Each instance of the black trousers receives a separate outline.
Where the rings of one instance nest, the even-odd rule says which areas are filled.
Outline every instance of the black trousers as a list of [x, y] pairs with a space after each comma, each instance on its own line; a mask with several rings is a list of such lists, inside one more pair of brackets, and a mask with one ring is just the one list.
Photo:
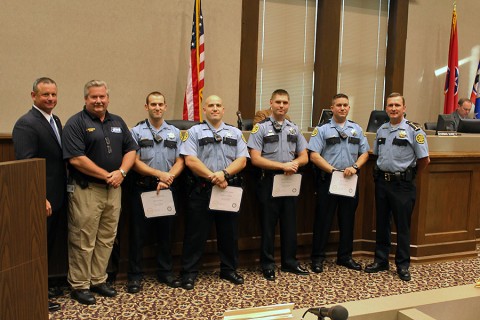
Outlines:
[[416, 187], [413, 181], [385, 181], [380, 178], [375, 178], [375, 185], [376, 221], [376, 237], [375, 262], [382, 263], [388, 263], [389, 254], [391, 243], [391, 220], [392, 216], [397, 230], [397, 248], [395, 256], [395, 261], [397, 268], [408, 268], [410, 264], [410, 231], [411, 219], [416, 199]]
[[274, 254], [275, 230], [278, 220], [280, 224], [281, 256], [281, 265], [285, 268], [296, 268], [299, 264], [296, 258], [297, 244], [296, 211], [297, 197], [272, 197], [273, 179], [273, 175], [267, 175], [261, 179], [258, 185], [258, 190], [257, 194], [261, 207], [261, 229], [262, 233], [261, 240], [261, 254], [260, 261], [262, 269], [273, 269], [275, 266]]
[[220, 266], [221, 272], [231, 272], [236, 270], [238, 265], [238, 213], [208, 210], [211, 192], [211, 186], [202, 187], [197, 185], [191, 193], [189, 198], [188, 209], [185, 215], [185, 233], [183, 245], [182, 262], [182, 268], [181, 273], [183, 278], [189, 277], [194, 278], [198, 275], [199, 269], [198, 265], [204, 251], [205, 244], [209, 236], [212, 223], [215, 223], [217, 238], [217, 248], [220, 259]]
[[325, 178], [318, 177], [317, 186], [317, 198], [313, 232], [312, 251], [311, 259], [313, 263], [322, 263], [326, 257], [326, 249], [331, 228], [332, 221], [336, 211], [337, 213], [338, 223], [340, 232], [339, 245], [337, 252], [337, 261], [346, 261], [352, 257], [353, 245], [353, 239], [355, 219], [355, 212], [358, 205], [358, 187], [356, 196], [354, 198], [329, 194], [329, 188], [331, 180], [331, 175], [325, 175]]
[[[152, 188], [144, 188], [135, 185], [132, 189], [133, 192], [131, 202], [132, 207], [131, 210], [129, 232], [129, 257], [128, 280], [141, 280], [143, 276], [143, 248], [150, 231], [155, 233], [156, 246], [157, 250], [157, 257], [156, 257], [158, 269], [157, 273], [159, 277], [165, 277], [171, 275], [173, 267], [171, 249], [174, 232], [175, 216], [171, 216], [150, 218], [145, 217], [140, 194], [144, 192], [156, 190]], [[173, 191], [175, 206], [178, 207], [175, 195], [177, 193]]]

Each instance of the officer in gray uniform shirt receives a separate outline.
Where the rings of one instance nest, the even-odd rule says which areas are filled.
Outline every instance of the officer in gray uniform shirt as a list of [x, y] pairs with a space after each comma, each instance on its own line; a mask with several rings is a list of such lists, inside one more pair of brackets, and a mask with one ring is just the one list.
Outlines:
[[368, 151], [370, 147], [361, 127], [357, 124], [347, 119], [350, 108], [348, 96], [340, 92], [332, 98], [332, 106], [333, 118], [323, 125], [313, 130], [308, 146], [311, 162], [316, 166], [315, 179], [317, 198], [315, 220], [313, 230], [312, 253], [312, 271], [319, 273], [323, 271], [323, 263], [326, 257], [326, 249], [333, 216], [337, 213], [340, 236], [336, 264], [358, 271], [362, 269], [361, 265], [352, 259], [355, 213], [358, 203], [358, 189], [354, 197], [341, 196], [329, 193], [331, 178], [334, 170], [342, 170], [345, 177], [358, 174], [359, 168], [363, 166], [368, 159]]
[[272, 93], [270, 104], [272, 115], [254, 126], [249, 137], [248, 146], [253, 165], [262, 169], [262, 175], [258, 185], [257, 195], [261, 206], [261, 225], [262, 233], [260, 262], [264, 278], [271, 281], [275, 280], [275, 270], [274, 250], [275, 228], [277, 221], [280, 221], [281, 253], [281, 271], [288, 272], [300, 275], [308, 275], [308, 271], [301, 266], [296, 258], [297, 243], [296, 214], [297, 197], [280, 197], [272, 198], [272, 192], [274, 176], [278, 174], [292, 175], [296, 173], [300, 167], [308, 163], [307, 142], [297, 126], [285, 118], [290, 103], [288, 92], [282, 89], [278, 89]]
[[139, 146], [132, 174], [133, 185], [132, 189], [129, 241], [129, 262], [127, 292], [136, 293], [141, 290], [141, 281], [143, 277], [142, 261], [143, 257], [143, 247], [149, 225], [153, 226], [156, 234], [157, 244], [157, 261], [158, 269], [157, 280], [173, 288], [180, 287], [180, 281], [173, 276], [172, 271], [173, 267], [171, 249], [175, 216], [156, 217], [146, 219], [141, 198], [142, 193], [156, 190], [160, 193], [162, 189], [171, 189], [177, 208], [178, 185], [176, 179], [184, 169], [184, 161], [179, 152], [181, 143], [180, 130], [164, 121], [164, 115], [167, 109], [167, 105], [163, 94], [156, 91], [147, 95], [145, 109], [148, 113], [148, 118], [136, 125], [131, 131], [133, 137]]
[[237, 174], [245, 167], [248, 155], [246, 143], [240, 130], [223, 122], [224, 106], [220, 97], [213, 95], [207, 98], [203, 107], [205, 121], [189, 129], [183, 136], [180, 152], [185, 158], [185, 164], [193, 174], [191, 181], [192, 190], [189, 196], [188, 208], [185, 218], [185, 236], [183, 244], [182, 265], [181, 273], [182, 277], [182, 287], [187, 290], [193, 289], [198, 272], [198, 263], [203, 253], [204, 247], [210, 233], [211, 224], [215, 221], [217, 238], [217, 246], [220, 258], [220, 278], [227, 280], [235, 284], [244, 284], [244, 278], [236, 272], [238, 261], [238, 212], [213, 211], [208, 208], [213, 185], [224, 189], [228, 186], [241, 186], [241, 179]]
[[416, 198], [416, 191], [415, 178], [430, 162], [425, 132], [417, 125], [403, 118], [406, 111], [405, 99], [400, 93], [393, 93], [388, 96], [385, 109], [390, 119], [389, 123], [384, 124], [378, 129], [374, 145], [373, 152], [378, 157], [374, 171], [376, 214], [376, 245], [374, 262], [365, 268], [365, 272], [372, 273], [389, 269], [388, 257], [391, 244], [390, 233], [390, 222], [392, 215], [396, 225], [397, 233], [397, 248], [395, 256], [395, 262], [399, 278], [404, 281], [408, 281], [412, 278], [409, 271], [410, 259], [410, 230], [411, 220]]

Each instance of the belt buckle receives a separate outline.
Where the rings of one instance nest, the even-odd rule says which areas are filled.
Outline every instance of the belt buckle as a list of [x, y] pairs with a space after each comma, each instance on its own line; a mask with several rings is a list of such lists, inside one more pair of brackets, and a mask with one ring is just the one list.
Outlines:
[[390, 174], [385, 172], [384, 175], [384, 180], [390, 182], [391, 181], [390, 176]]

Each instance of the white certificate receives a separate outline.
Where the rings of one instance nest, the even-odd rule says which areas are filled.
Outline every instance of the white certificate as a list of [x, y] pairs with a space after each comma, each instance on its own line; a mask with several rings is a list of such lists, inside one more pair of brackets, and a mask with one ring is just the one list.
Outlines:
[[162, 189], [157, 195], [157, 191], [146, 192], [142, 192], [141, 197], [145, 215], [148, 218], [164, 216], [168, 216], [175, 215], [176, 212], [171, 190], [167, 189]]
[[330, 184], [329, 193], [332, 194], [350, 197], [354, 197], [356, 193], [357, 183], [358, 177], [355, 173], [354, 175], [345, 177], [343, 171], [334, 171], [332, 175], [331, 183]]
[[240, 208], [241, 201], [243, 190], [242, 188], [238, 187], [227, 186], [224, 190], [216, 185], [212, 187], [212, 190], [209, 207], [210, 210], [227, 211], [234, 212], [238, 212]]
[[272, 193], [272, 197], [296, 196], [298, 196], [300, 192], [300, 189], [302, 177], [301, 174], [296, 174], [288, 175], [282, 174], [278, 174], [274, 176]]

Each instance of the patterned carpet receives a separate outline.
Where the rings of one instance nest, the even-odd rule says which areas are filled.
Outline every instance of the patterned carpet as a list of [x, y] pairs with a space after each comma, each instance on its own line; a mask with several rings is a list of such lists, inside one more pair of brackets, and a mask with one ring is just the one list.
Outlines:
[[[129, 319], [133, 320], [148, 319], [189, 319], [204, 320], [222, 319], [224, 310], [268, 305], [282, 303], [295, 302], [295, 308], [303, 308], [372, 298], [468, 284], [474, 285], [476, 279], [480, 277], [480, 258], [411, 265], [412, 282], [402, 282], [396, 274], [394, 264], [390, 264], [390, 271], [371, 274], [349, 270], [338, 266], [330, 258], [325, 265], [325, 271], [320, 274], [312, 273], [308, 276], [299, 276], [278, 271], [276, 282], [264, 280], [259, 269], [250, 268], [238, 270], [245, 278], [245, 285], [237, 286], [220, 279], [218, 271], [203, 271], [197, 280], [194, 290], [172, 289], [157, 282], [152, 276], [143, 281], [143, 290], [138, 294], [134, 295], [126, 293], [125, 282], [116, 282], [115, 287], [119, 293], [115, 298], [97, 297], [97, 304], [92, 306], [83, 306], [70, 298], [68, 289], [63, 296], [56, 299], [62, 306], [61, 310], [50, 314], [49, 319]], [[372, 261], [369, 259], [358, 259], [364, 266]]]

